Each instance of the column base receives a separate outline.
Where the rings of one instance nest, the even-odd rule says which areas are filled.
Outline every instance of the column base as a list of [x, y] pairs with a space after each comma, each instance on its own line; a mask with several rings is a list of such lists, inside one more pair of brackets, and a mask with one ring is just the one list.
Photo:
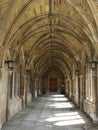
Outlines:
[[93, 123], [98, 123], [98, 117], [97, 115], [96, 117], [97, 113], [93, 113], [95, 114], [92, 114], [92, 117]]
[[0, 124], [0, 130], [1, 130], [2, 126], [2, 124]]
[[37, 91], [35, 91], [35, 100], [38, 96], [37, 95]]

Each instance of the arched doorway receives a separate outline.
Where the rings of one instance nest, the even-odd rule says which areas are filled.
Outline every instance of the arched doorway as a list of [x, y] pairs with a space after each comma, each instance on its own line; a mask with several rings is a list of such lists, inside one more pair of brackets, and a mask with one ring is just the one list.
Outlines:
[[49, 82], [49, 92], [57, 92], [57, 87], [58, 89], [57, 85], [58, 86], [57, 78], [55, 77], [50, 77]]
[[57, 92], [58, 90], [58, 77], [57, 73], [53, 71], [54, 72], [50, 72], [48, 76], [48, 86], [49, 92]]

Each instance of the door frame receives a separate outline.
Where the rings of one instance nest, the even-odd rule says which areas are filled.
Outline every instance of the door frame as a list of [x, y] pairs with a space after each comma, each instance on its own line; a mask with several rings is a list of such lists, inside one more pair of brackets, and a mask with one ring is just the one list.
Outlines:
[[[58, 90], [58, 78], [56, 77], [49, 77], [49, 92], [57, 92]], [[51, 91], [51, 85], [50, 87], [52, 79], [55, 83], [55, 87], [54, 91]]]

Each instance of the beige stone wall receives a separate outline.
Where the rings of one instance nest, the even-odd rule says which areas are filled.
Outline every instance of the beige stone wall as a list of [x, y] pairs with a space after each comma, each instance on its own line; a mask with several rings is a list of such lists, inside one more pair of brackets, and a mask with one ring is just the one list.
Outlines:
[[0, 99], [1, 97], [0, 106], [0, 110], [1, 114], [0, 115], [1, 119], [1, 123], [2, 125], [5, 121], [6, 123], [6, 114], [7, 100], [7, 89], [8, 85], [7, 87], [8, 81], [8, 72], [6, 70], [2, 69], [0, 71]]
[[29, 93], [27, 93], [27, 104], [29, 104], [32, 100], [32, 95]]
[[[1, 121], [1, 106], [0, 109], [0, 130], [2, 126]], [[1, 87], [0, 89], [0, 105], [1, 103]]]
[[78, 107], [79, 103], [79, 96], [78, 95], [74, 95], [74, 102]]
[[10, 118], [13, 116], [22, 109], [22, 99], [18, 97], [12, 100], [10, 100], [10, 105], [8, 106], [10, 106], [9, 110], [10, 114], [9, 112]]
[[85, 99], [83, 104], [84, 106], [84, 112], [86, 112], [93, 120], [94, 122], [96, 120], [95, 111], [95, 105], [92, 103], [86, 100]]

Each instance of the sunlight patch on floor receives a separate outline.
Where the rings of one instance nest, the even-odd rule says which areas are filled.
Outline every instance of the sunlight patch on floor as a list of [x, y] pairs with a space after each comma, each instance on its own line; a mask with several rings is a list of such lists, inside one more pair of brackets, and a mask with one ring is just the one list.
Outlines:
[[68, 99], [66, 98], [51, 98], [50, 101], [59, 101], [57, 102], [62, 101], [63, 102], [64, 101], [68, 101]]
[[[83, 118], [81, 117], [79, 113], [75, 111], [71, 112], [72, 111], [68, 111], [65, 113], [66, 112], [62, 113], [57, 113], [52, 116], [48, 118], [44, 119], [44, 121], [52, 123], [54, 126], [67, 126], [71, 125], [69, 126], [74, 125], [85, 124], [85, 122]], [[51, 95], [49, 100], [50, 102], [51, 103], [46, 106], [47, 107], [59, 109], [66, 109], [64, 110], [68, 109], [67, 110], [71, 108], [74, 108], [74, 104], [73, 104], [67, 101], [69, 100], [63, 95]]]
[[74, 106], [70, 103], [52, 103], [54, 104], [50, 104], [49, 106], [55, 108], [72, 108]]
[[53, 98], [57, 97], [58, 98], [65, 97], [65, 95], [52, 95], [49, 97], [53, 97]]
[[54, 121], [58, 121], [67, 120], [68, 121], [77, 119], [81, 119], [82, 118], [78, 115], [73, 115], [75, 116], [71, 115], [73, 116], [65, 116], [57, 117], [53, 117], [45, 120], [47, 121], [51, 121], [49, 122]]
[[68, 113], [63, 113], [55, 114], [54, 117], [47, 118], [45, 121], [52, 122], [54, 122], [54, 125], [58, 126], [62, 126], [73, 125], [84, 124], [85, 122], [79, 114], [78, 112], [66, 112]]
[[82, 119], [73, 119], [75, 120], [65, 121], [56, 122], [54, 125], [59, 126], [65, 126], [72, 125], [85, 124], [85, 121]]
[[72, 112], [68, 113], [59, 113], [54, 115], [58, 117], [59, 116], [70, 116], [77, 115], [79, 113], [77, 112]]

